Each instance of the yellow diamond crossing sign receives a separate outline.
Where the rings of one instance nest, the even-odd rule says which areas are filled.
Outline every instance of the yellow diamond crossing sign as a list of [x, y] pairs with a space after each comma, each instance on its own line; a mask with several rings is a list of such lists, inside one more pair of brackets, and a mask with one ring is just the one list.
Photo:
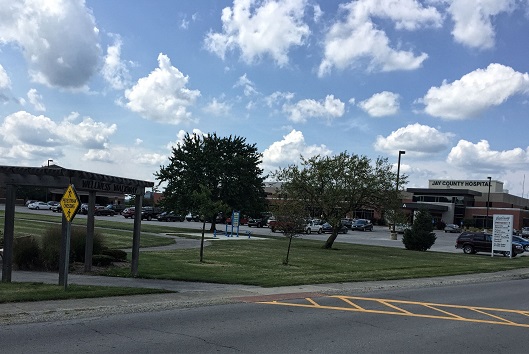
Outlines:
[[60, 201], [60, 206], [61, 204], [62, 211], [68, 222], [72, 221], [79, 209], [80, 205], [79, 197], [78, 196], [73, 185], [69, 185], [63, 196]]

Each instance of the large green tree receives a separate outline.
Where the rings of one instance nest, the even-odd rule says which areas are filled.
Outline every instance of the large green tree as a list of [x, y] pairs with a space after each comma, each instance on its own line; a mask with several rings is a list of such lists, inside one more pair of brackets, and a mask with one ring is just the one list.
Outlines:
[[172, 155], [167, 166], [161, 166], [159, 171], [155, 175], [160, 184], [166, 184], [164, 189], [162, 205], [183, 214], [192, 211], [196, 212], [202, 209], [200, 198], [196, 198], [196, 193], [207, 189], [211, 202], [221, 202], [230, 210], [219, 210], [203, 216], [212, 221], [211, 230], [214, 230], [216, 213], [238, 210], [244, 213], [255, 213], [263, 211], [265, 207], [264, 181], [263, 170], [259, 167], [262, 158], [255, 145], [248, 144], [244, 138], [235, 136], [219, 137], [215, 133], [207, 135], [186, 134], [182, 141], [172, 148]]
[[[282, 183], [279, 192], [288, 196], [287, 201], [304, 202], [308, 213], [321, 217], [332, 225], [334, 230], [325, 243], [324, 248], [332, 248], [333, 244], [337, 237], [342, 218], [349, 212], [364, 208], [371, 208], [381, 211], [393, 209], [398, 205], [398, 194], [395, 188], [396, 182], [396, 174], [386, 158], [378, 158], [373, 162], [367, 157], [344, 152], [335, 156], [317, 156], [307, 159], [301, 157], [300, 165], [292, 165], [276, 171], [274, 175], [277, 180]], [[401, 176], [401, 188], [406, 182], [406, 176]]]

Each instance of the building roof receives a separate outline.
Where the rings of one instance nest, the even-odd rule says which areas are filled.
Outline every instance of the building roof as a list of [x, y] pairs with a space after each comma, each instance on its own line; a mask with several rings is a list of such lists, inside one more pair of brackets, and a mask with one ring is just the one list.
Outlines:
[[402, 205], [403, 210], [404, 209], [409, 209], [414, 210], [424, 208], [431, 211], [439, 211], [443, 212], [448, 211], [448, 206], [444, 205], [425, 203], [407, 202]]
[[474, 190], [466, 189], [458, 189], [452, 188], [442, 189], [420, 188], [407, 188], [406, 191], [414, 194], [415, 195], [431, 195], [454, 196], [481, 196], [482, 193]]

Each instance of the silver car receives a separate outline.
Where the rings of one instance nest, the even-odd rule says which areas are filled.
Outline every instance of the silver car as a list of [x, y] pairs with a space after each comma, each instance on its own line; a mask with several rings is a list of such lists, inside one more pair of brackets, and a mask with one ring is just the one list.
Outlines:
[[462, 231], [459, 225], [453, 224], [447, 224], [444, 229], [444, 232], [447, 233], [461, 233]]

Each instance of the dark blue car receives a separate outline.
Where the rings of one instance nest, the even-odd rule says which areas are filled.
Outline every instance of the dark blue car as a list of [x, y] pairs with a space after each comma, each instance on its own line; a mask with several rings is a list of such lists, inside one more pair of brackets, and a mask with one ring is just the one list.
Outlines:
[[512, 237], [512, 241], [521, 244], [525, 251], [528, 252], [529, 252], [529, 240], [526, 239], [518, 236], [513, 235]]

